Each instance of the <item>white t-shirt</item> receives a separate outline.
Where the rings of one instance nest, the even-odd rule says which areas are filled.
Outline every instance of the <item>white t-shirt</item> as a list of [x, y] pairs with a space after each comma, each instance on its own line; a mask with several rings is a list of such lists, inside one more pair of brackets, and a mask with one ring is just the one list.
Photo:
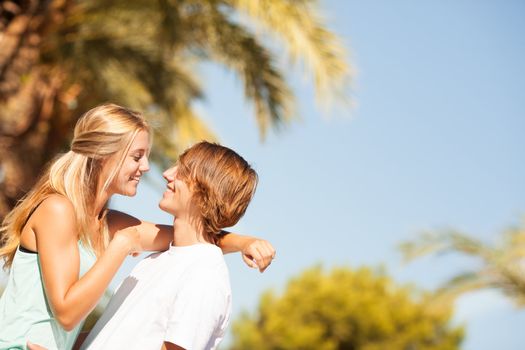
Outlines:
[[215, 349], [223, 337], [231, 312], [231, 291], [228, 271], [221, 251], [217, 246], [210, 244], [196, 244], [189, 246], [178, 247], [170, 246], [168, 251], [152, 254], [139, 263], [122, 283], [111, 299], [105, 311], [83, 344], [82, 349], [122, 349], [159, 350], [165, 340], [187, 349]]

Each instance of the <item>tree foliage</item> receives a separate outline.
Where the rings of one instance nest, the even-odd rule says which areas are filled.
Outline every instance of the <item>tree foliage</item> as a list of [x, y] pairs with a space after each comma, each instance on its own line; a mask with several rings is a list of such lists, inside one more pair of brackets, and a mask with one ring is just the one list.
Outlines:
[[268, 291], [262, 296], [258, 310], [255, 314], [244, 313], [233, 325], [234, 339], [232, 349], [251, 349], [255, 350], [278, 349], [331, 349], [377, 350], [381, 349], [398, 350], [414, 349], [423, 350], [435, 350], [458, 349], [463, 336], [463, 328], [450, 326], [451, 305], [438, 308], [427, 307], [430, 294], [416, 291], [413, 287], [396, 285], [393, 280], [383, 273], [364, 268], [353, 270], [346, 268], [335, 268], [330, 272], [324, 272], [319, 266], [307, 270], [289, 282], [281, 296]]
[[402, 244], [401, 248], [407, 260], [412, 260], [418, 257], [425, 255], [449, 252], [464, 254], [480, 260], [480, 267], [475, 270], [460, 272], [441, 287], [438, 294], [440, 299], [454, 299], [464, 293], [484, 289], [495, 289], [499, 290], [517, 305], [521, 307], [525, 306], [525, 221], [522, 221], [521, 225], [508, 229], [501, 234], [499, 242], [493, 245], [486, 243], [467, 234], [456, 231], [443, 231], [426, 233], [422, 234], [418, 240]]
[[42, 165], [58, 152], [67, 148], [72, 127], [81, 113], [102, 102], [111, 101], [144, 111], [157, 127], [152, 159], [164, 165], [172, 161], [181, 149], [196, 139], [213, 139], [214, 135], [194, 109], [194, 102], [206, 96], [196, 73], [201, 62], [215, 62], [234, 72], [242, 84], [245, 98], [252, 103], [261, 136], [265, 135], [270, 127], [276, 127], [294, 118], [293, 93], [288, 85], [284, 68], [277, 63], [282, 51], [287, 52], [293, 63], [302, 63], [314, 83], [319, 96], [331, 97], [343, 94], [351, 73], [337, 37], [329, 31], [320, 16], [316, 0], [132, 0], [7, 0], [0, 3], [0, 217], [4, 215], [37, 178]]

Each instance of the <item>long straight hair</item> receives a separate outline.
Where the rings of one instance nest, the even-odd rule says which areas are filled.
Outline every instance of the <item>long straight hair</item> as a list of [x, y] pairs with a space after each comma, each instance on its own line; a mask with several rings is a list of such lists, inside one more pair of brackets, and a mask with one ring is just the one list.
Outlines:
[[[127, 153], [137, 133], [142, 130], [149, 132], [149, 125], [141, 113], [113, 104], [106, 104], [94, 108], [85, 113], [78, 121], [76, 125], [70, 151], [55, 158], [35, 185], [18, 203], [15, 207], [5, 218], [0, 229], [0, 256], [4, 261], [4, 269], [10, 269], [16, 250], [20, 243], [20, 238], [24, 227], [34, 210], [51, 194], [59, 194], [67, 198], [73, 205], [75, 212], [78, 236], [82, 243], [100, 255], [109, 242], [109, 235], [104, 209], [99, 232], [92, 232], [92, 218], [94, 214], [94, 204], [98, 193], [107, 189], [123, 164]], [[110, 157], [117, 157], [116, 165], [110, 172], [106, 179], [101, 179], [102, 168]], [[100, 234], [95, 241], [90, 238], [95, 234]], [[98, 183], [103, 183], [100, 189]]]

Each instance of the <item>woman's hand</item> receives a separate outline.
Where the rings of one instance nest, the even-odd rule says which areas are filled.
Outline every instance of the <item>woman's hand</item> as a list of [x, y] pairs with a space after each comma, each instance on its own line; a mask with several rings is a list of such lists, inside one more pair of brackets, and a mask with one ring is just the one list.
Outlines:
[[137, 256], [141, 252], [143, 251], [141, 243], [141, 238], [140, 233], [136, 226], [132, 226], [119, 230], [114, 234], [113, 240], [117, 240], [126, 246], [128, 250], [128, 254], [133, 256]]
[[29, 343], [31, 342], [27, 341], [27, 345], [26, 343], [28, 349], [31, 350], [46, 350], [48, 349], [37, 344]]
[[242, 257], [245, 263], [250, 267], [254, 268], [258, 268], [261, 273], [270, 265], [276, 254], [274, 247], [268, 241], [261, 239], [249, 237], [246, 237], [246, 240], [241, 247], [241, 251]]

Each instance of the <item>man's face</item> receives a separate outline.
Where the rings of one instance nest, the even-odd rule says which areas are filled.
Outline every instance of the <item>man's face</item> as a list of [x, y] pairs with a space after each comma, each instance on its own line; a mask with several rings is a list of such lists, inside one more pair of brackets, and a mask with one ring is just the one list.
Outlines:
[[174, 166], [164, 171], [163, 176], [167, 182], [166, 190], [163, 195], [162, 199], [159, 203], [159, 207], [163, 210], [177, 217], [182, 217], [189, 214], [191, 199], [191, 192], [187, 184], [179, 178], [177, 176], [177, 166]]

